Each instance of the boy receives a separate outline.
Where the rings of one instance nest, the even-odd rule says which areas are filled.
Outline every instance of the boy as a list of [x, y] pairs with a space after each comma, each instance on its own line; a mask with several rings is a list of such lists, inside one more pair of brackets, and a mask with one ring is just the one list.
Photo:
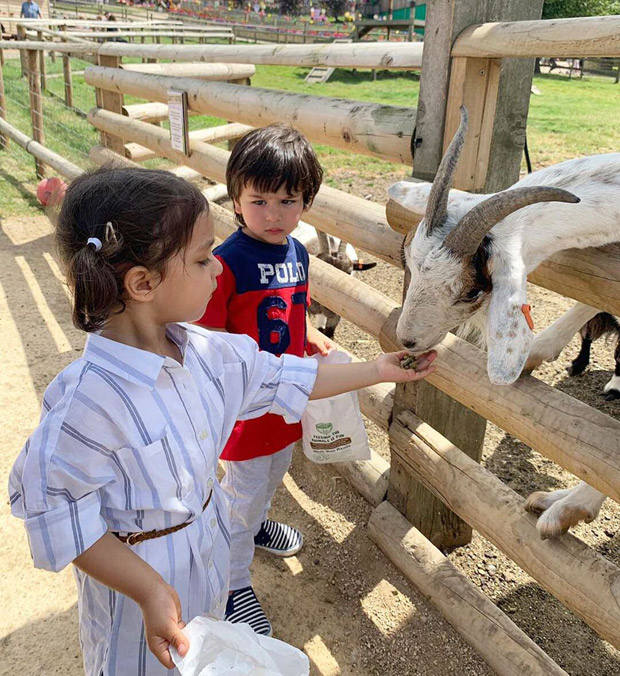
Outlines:
[[[304, 352], [327, 354], [334, 344], [306, 321], [308, 299], [308, 254], [302, 244], [289, 236], [297, 226], [304, 211], [310, 207], [321, 184], [323, 173], [312, 147], [305, 137], [291, 127], [272, 125], [249, 133], [236, 144], [227, 167], [226, 182], [240, 228], [214, 251], [223, 267], [216, 290], [199, 324], [233, 333], [246, 333], [255, 339], [260, 349], [279, 355], [284, 353], [303, 356]], [[228, 497], [231, 516], [231, 568], [230, 591], [225, 617], [230, 622], [248, 622], [257, 633], [271, 635], [272, 628], [252, 588], [249, 569], [256, 547], [280, 557], [292, 556], [302, 548], [303, 538], [298, 529], [266, 519], [271, 500], [290, 465], [294, 443], [301, 438], [301, 424], [285, 424], [283, 417], [268, 414], [260, 418], [237, 423], [221, 456], [227, 470], [222, 485]]]

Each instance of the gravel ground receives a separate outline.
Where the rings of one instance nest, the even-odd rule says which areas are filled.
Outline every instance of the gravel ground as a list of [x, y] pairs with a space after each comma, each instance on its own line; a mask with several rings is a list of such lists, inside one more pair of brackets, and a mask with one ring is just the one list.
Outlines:
[[[298, 452], [289, 475], [275, 497], [273, 515], [302, 529], [306, 544], [298, 556], [284, 561], [259, 554], [254, 565], [254, 584], [273, 623], [276, 636], [304, 649], [312, 661], [311, 674], [485, 676], [492, 673], [481, 659], [368, 539], [365, 528], [372, 509], [330, 467], [310, 465]], [[71, 325], [66, 298], [48, 262], [52, 246], [46, 219], [3, 221], [0, 236], [0, 284], [6, 298], [0, 308], [0, 322], [10, 364], [0, 375], [3, 431], [0, 447], [0, 470], [5, 478], [19, 448], [36, 423], [41, 392], [56, 372], [80, 353], [84, 339]], [[32, 570], [23, 528], [17, 520], [8, 518], [8, 504], [1, 504], [5, 546], [0, 556], [0, 590], [7, 609], [0, 620], [1, 674], [62, 674], [69, 676], [81, 674], [74, 589], [69, 570], [58, 575]], [[471, 544], [450, 554], [450, 560], [461, 570], [572, 676], [609, 676], [620, 674], [620, 655], [484, 539], [475, 533]], [[561, 488], [576, 483], [571, 475], [489, 423], [482, 463], [522, 496], [534, 490]], [[620, 404], [603, 400], [599, 393], [613, 371], [613, 346], [595, 344], [591, 368], [580, 378], [570, 379], [563, 368], [579, 348], [575, 339], [556, 363], [543, 366], [536, 375], [544, 381], [618, 419]], [[597, 522], [576, 528], [574, 533], [612, 561], [620, 563], [620, 507], [608, 500]], [[554, 293], [532, 287], [530, 298], [537, 329], [546, 326], [571, 304]], [[362, 280], [398, 300], [402, 291], [402, 273], [380, 261], [376, 269], [363, 273]], [[343, 320], [335, 339], [360, 356], [368, 359], [380, 351], [376, 342]], [[374, 177], [372, 188], [352, 175], [339, 175], [345, 188], [379, 202], [385, 200], [385, 188], [400, 176]], [[28, 264], [59, 328], [42, 330], [40, 303], [24, 282], [24, 264]], [[374, 449], [389, 458], [386, 435], [369, 423], [369, 433]], [[66, 337], [64, 347], [59, 347], [58, 334]]]

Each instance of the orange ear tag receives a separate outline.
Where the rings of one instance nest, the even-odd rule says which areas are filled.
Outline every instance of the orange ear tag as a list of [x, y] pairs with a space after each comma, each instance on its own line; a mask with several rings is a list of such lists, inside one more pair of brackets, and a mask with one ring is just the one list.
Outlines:
[[522, 314], [523, 313], [529, 328], [532, 330], [534, 329], [534, 324], [533, 320], [531, 316], [531, 306], [524, 303], [521, 307]]

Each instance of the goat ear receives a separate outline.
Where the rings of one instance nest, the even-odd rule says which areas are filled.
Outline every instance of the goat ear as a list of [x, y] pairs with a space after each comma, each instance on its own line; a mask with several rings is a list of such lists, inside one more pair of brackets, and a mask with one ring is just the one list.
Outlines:
[[388, 192], [389, 197], [395, 202], [406, 209], [422, 217], [425, 212], [432, 185], [431, 183], [403, 181], [399, 181], [389, 187]]
[[361, 262], [363, 261], [359, 261], [354, 263], [353, 264], [353, 270], [359, 271], [363, 271], [371, 269], [375, 267], [376, 267], [377, 263], [375, 262], [367, 263]]
[[502, 385], [511, 384], [519, 378], [528, 356], [533, 339], [533, 335], [522, 309], [527, 302], [526, 291], [526, 275], [524, 269], [512, 269], [506, 260], [496, 267], [504, 271], [492, 274], [493, 286], [487, 320], [487, 347], [488, 355], [487, 368], [489, 379], [493, 384]]
[[[389, 187], [388, 192], [389, 197], [399, 205], [417, 215], [419, 221], [425, 215], [427, 204], [432, 186], [432, 183], [405, 181], [399, 181]], [[464, 209], [467, 204], [467, 211], [481, 201], [489, 197], [491, 195], [473, 194], [456, 189], [449, 190], [448, 205], [450, 207], [462, 204]]]

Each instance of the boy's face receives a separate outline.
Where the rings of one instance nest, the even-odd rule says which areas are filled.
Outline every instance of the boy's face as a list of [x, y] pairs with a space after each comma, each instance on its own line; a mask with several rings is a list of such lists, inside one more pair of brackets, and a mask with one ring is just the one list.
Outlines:
[[242, 188], [238, 201], [234, 202], [235, 212], [242, 215], [246, 225], [243, 230], [247, 235], [265, 243], [278, 245], [285, 244], [287, 236], [296, 228], [304, 210], [303, 195], [300, 191], [289, 195], [284, 185], [275, 193], [260, 191], [251, 183]]

